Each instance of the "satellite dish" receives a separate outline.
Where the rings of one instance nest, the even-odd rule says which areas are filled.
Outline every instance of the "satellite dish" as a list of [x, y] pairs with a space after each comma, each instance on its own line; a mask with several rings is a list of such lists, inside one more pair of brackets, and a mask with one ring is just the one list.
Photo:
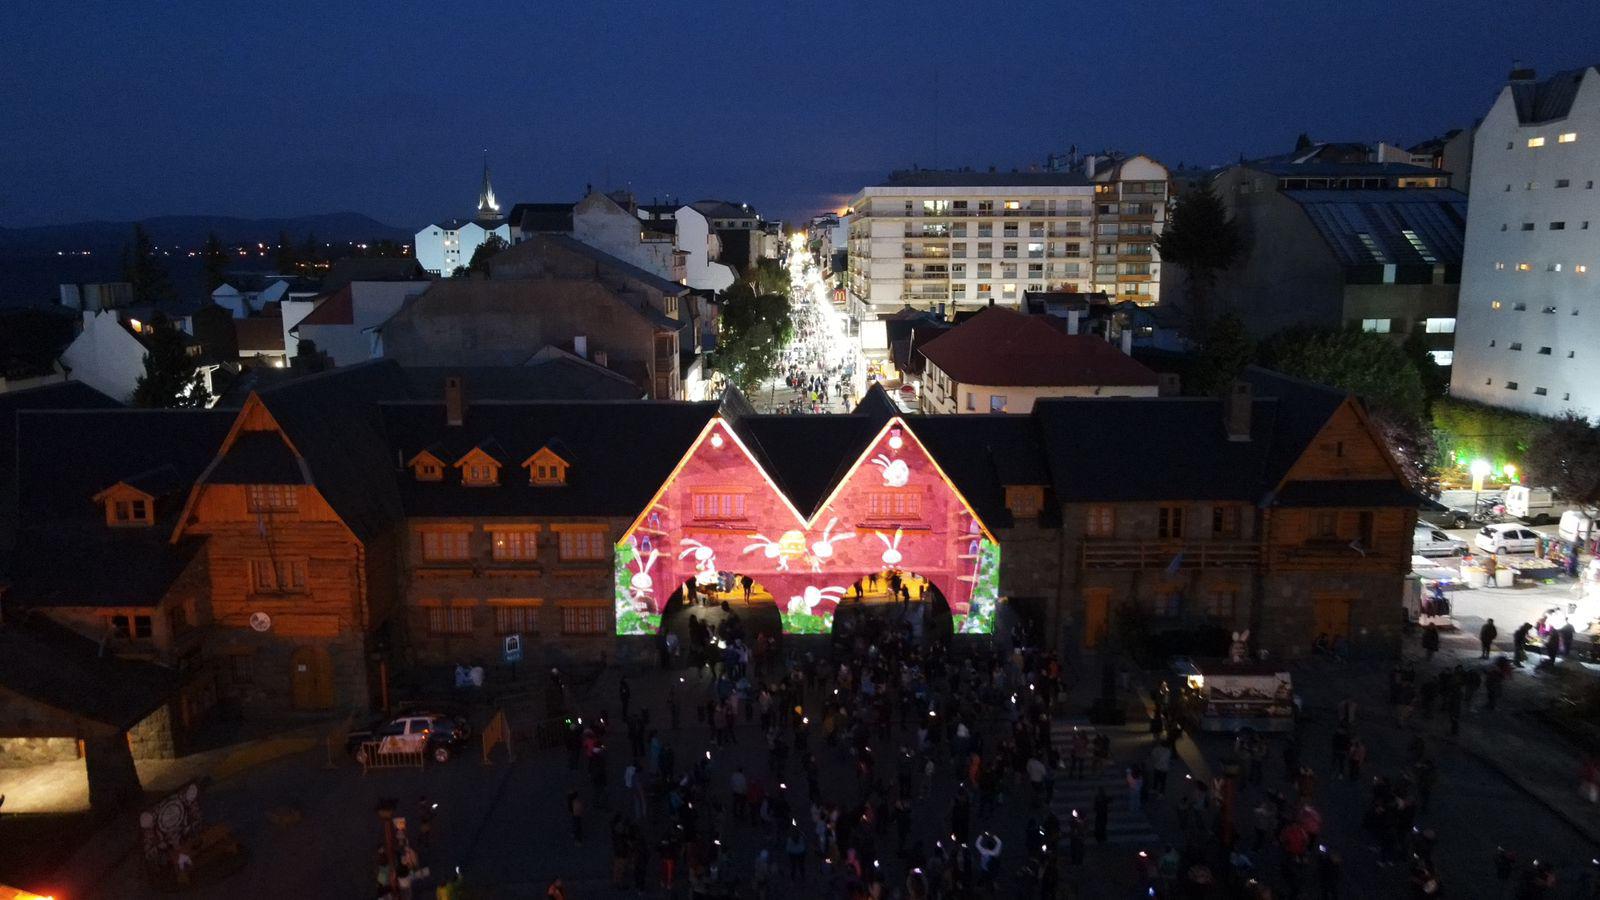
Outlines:
[[258, 611], [251, 614], [249, 618], [249, 624], [252, 629], [258, 632], [266, 632], [271, 628], [272, 622], [270, 615], [262, 611]]

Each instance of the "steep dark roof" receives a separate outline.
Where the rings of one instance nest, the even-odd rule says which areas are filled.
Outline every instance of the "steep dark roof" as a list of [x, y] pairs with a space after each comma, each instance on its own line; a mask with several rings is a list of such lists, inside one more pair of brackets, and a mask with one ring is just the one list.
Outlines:
[[0, 686], [54, 709], [120, 730], [131, 728], [169, 700], [179, 686], [179, 677], [173, 669], [101, 653], [99, 644], [39, 615], [10, 615], [0, 627]]
[[407, 387], [399, 366], [392, 361], [378, 360], [310, 376], [262, 391], [259, 396], [305, 461], [314, 485], [359, 539], [370, 540], [402, 513], [393, 480], [393, 459], [385, 443], [379, 403], [407, 398]]
[[1086, 335], [1070, 335], [1040, 316], [1031, 316], [1003, 307], [986, 308], [969, 320], [921, 346], [921, 354], [957, 383], [1002, 386], [1155, 386], [1159, 380], [1156, 374], [1102, 339]]
[[1038, 400], [1034, 407], [1056, 494], [1063, 502], [1147, 502], [1165, 500], [1226, 500], [1256, 503], [1276, 482], [1267, 478], [1281, 402], [1260, 398], [1253, 402], [1250, 441], [1230, 441], [1227, 436], [1222, 401], [1211, 398], [1070, 398]]
[[347, 283], [327, 297], [319, 304], [295, 326], [306, 325], [349, 325], [354, 323], [353, 292]]
[[1513, 83], [1510, 87], [1520, 125], [1530, 125], [1565, 118], [1569, 113], [1583, 79], [1598, 68], [1594, 65], [1557, 73], [1541, 81]]
[[546, 239], [553, 245], [583, 256], [631, 280], [639, 281], [648, 287], [668, 296], [684, 296], [690, 291], [687, 286], [669, 280], [565, 234], [551, 234]]
[[1275, 158], [1270, 160], [1259, 160], [1245, 163], [1250, 168], [1280, 177], [1417, 177], [1448, 178], [1450, 173], [1428, 167], [1396, 162], [1335, 162], [1311, 161], [1298, 163]]
[[1012, 525], [1012, 518], [1005, 504], [1005, 485], [1049, 485], [1050, 473], [1037, 421], [1031, 416], [936, 415], [906, 417], [907, 425], [989, 528], [1002, 528]]
[[241, 433], [207, 478], [208, 483], [225, 484], [303, 484], [305, 479], [293, 452], [276, 432], [257, 431]]
[[[447, 426], [442, 404], [417, 402], [383, 403], [380, 408], [391, 456], [381, 475], [396, 483], [407, 516], [634, 516], [642, 510], [716, 411], [716, 404], [637, 401], [573, 403], [508, 403], [490, 402], [468, 404], [461, 427]], [[395, 453], [405, 461], [429, 447], [469, 448], [491, 436], [501, 447], [505, 464], [498, 487], [463, 490], [458, 472], [449, 471], [442, 482], [418, 482], [407, 472], [396, 472]], [[518, 465], [541, 448], [558, 441], [570, 466], [563, 486], [534, 487]]]
[[[1368, 266], [1379, 264], [1460, 266], [1462, 260], [1468, 197], [1456, 191], [1444, 189], [1409, 189], [1405, 190], [1289, 190], [1282, 193], [1299, 204], [1341, 264], [1348, 266]], [[1367, 235], [1384, 259], [1377, 259], [1360, 236]], [[1413, 233], [1423, 247], [1416, 246], [1403, 232]], [[1433, 260], [1423, 258], [1424, 247]]]
[[468, 402], [484, 400], [519, 401], [586, 400], [619, 400], [640, 399], [641, 391], [628, 377], [581, 359], [567, 352], [558, 350], [545, 359], [536, 358], [525, 366], [441, 367], [406, 367], [402, 369], [410, 399], [442, 402], [444, 378], [452, 376], [461, 376]]
[[1249, 366], [1243, 374], [1243, 379], [1251, 384], [1256, 397], [1273, 397], [1279, 401], [1272, 447], [1266, 461], [1265, 475], [1269, 480], [1269, 487], [1274, 486], [1285, 476], [1329, 419], [1350, 396], [1345, 392], [1255, 366]]
[[905, 170], [893, 172], [879, 187], [1025, 187], [1048, 186], [1086, 186], [1092, 183], [1081, 171], [1061, 172], [990, 172], [934, 170]]
[[566, 202], [554, 203], [518, 203], [513, 206], [507, 217], [514, 227], [523, 233], [544, 232], [567, 233], [573, 231], [572, 216], [574, 203]]
[[322, 281], [321, 288], [324, 292], [336, 292], [354, 281], [405, 281], [424, 280], [428, 277], [414, 257], [344, 257], [334, 261]]
[[[118, 410], [28, 411], [18, 416], [19, 521], [10, 600], [24, 606], [79, 605], [151, 606], [159, 602], [198, 548], [198, 542], [169, 543], [190, 486], [212, 460], [235, 415], [228, 410]], [[91, 498], [107, 488], [130, 479], [155, 497], [153, 526], [116, 528], [106, 526], [103, 508]]]

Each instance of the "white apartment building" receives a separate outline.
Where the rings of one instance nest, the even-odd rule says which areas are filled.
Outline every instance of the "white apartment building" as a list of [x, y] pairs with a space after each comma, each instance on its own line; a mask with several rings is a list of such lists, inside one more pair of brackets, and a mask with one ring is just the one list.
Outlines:
[[849, 292], [875, 316], [887, 316], [905, 305], [947, 313], [996, 304], [1018, 306], [1025, 291], [1103, 291], [1117, 298], [1153, 304], [1159, 300], [1159, 262], [1152, 243], [1164, 224], [1168, 187], [1167, 169], [1143, 156], [1121, 159], [1087, 156], [1080, 171], [1058, 172], [901, 171], [882, 184], [864, 188], [852, 202], [849, 230]]
[[452, 219], [431, 223], [417, 232], [414, 238], [415, 254], [418, 262], [429, 274], [445, 277], [451, 277], [457, 269], [468, 265], [477, 249], [492, 235], [498, 236], [509, 245], [511, 241], [511, 229], [508, 220], [500, 215], [500, 208], [490, 182], [489, 169], [485, 163], [476, 216], [472, 220]]
[[1451, 391], [1454, 396], [1545, 415], [1574, 410], [1592, 418], [1600, 414], [1600, 189], [1600, 72], [1592, 65], [1537, 81], [1532, 70], [1516, 69], [1477, 130], [1473, 148], [1469, 204]]

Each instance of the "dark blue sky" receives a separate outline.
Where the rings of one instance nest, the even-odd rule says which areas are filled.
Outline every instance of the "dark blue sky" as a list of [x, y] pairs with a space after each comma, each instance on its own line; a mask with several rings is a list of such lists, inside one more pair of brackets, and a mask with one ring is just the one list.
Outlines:
[[501, 201], [577, 199], [586, 185], [631, 186], [641, 198], [717, 196], [754, 203], [769, 217], [792, 217], [826, 208], [897, 166], [1024, 166], [1070, 144], [1147, 152], [1168, 163], [1213, 163], [1288, 149], [1300, 130], [1327, 139], [1414, 141], [1473, 120], [1487, 109], [1515, 57], [1546, 72], [1600, 61], [1600, 16], [1594, 0], [1151, 2], [1053, 2], [800, 0], [686, 3], [530, 0], [519, 3], [223, 3], [49, 3], [8, 20], [0, 48], [0, 225], [23, 225], [189, 213], [287, 215], [353, 209], [408, 228], [435, 216], [467, 214], [475, 199], [480, 154], [487, 147]]

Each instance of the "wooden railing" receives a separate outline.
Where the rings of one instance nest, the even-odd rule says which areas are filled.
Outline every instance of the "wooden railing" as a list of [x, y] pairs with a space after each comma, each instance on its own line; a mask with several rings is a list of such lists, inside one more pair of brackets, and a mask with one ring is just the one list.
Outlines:
[[1167, 568], [1175, 564], [1179, 570], [1204, 568], [1246, 568], [1259, 566], [1261, 559], [1260, 543], [1243, 541], [1130, 541], [1086, 539], [1081, 544], [1080, 560], [1083, 568], [1128, 568], [1132, 569]]

